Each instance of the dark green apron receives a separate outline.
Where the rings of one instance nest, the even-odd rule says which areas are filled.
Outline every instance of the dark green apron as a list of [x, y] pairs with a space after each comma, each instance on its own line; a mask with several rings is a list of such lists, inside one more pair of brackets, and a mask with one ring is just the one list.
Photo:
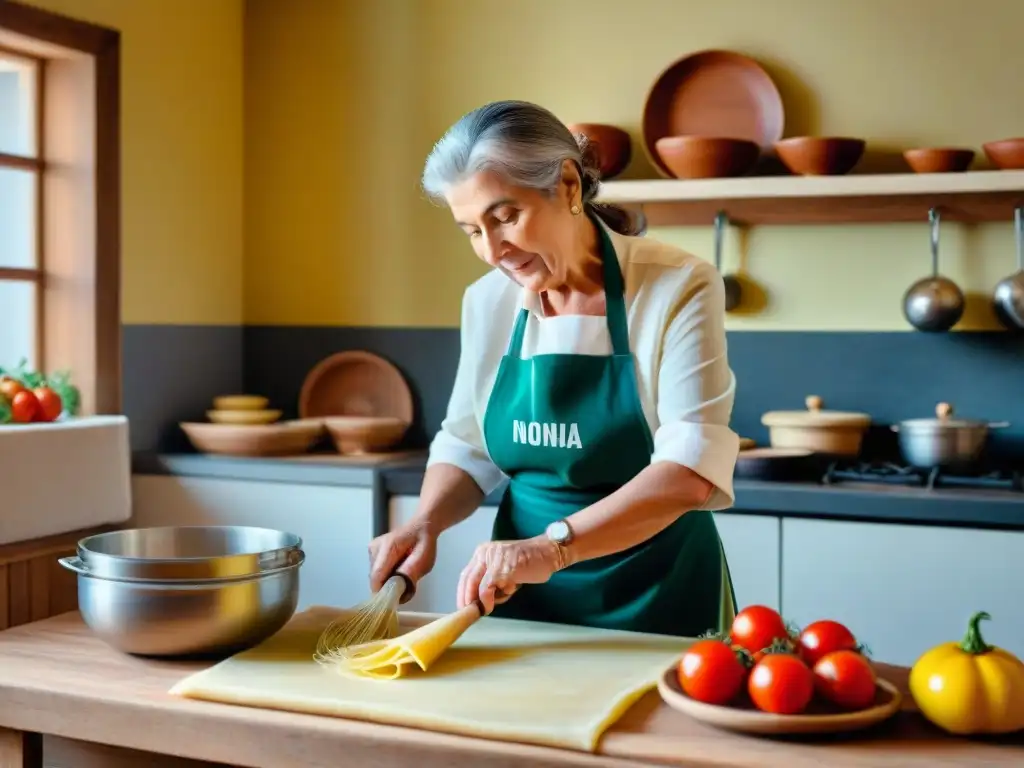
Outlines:
[[[492, 534], [494, 540], [517, 540], [543, 534], [551, 522], [563, 519], [611, 494], [650, 464], [654, 442], [640, 403], [628, 334], [623, 278], [612, 243], [601, 225], [595, 221], [601, 242], [608, 325], [614, 355], [543, 354], [522, 360], [521, 353], [529, 312], [525, 307], [518, 312], [507, 351], [498, 370], [484, 419], [484, 437], [491, 460], [511, 479], [499, 507]], [[729, 570], [711, 512], [692, 509], [650, 540], [625, 551], [572, 565], [541, 585], [523, 585], [508, 602], [495, 608], [495, 616], [692, 637], [707, 631], [728, 628], [736, 611]]]

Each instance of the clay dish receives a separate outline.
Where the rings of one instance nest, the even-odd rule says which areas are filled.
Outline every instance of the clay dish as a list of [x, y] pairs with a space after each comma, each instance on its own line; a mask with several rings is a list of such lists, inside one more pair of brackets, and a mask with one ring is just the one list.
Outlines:
[[759, 144], [749, 140], [694, 136], [670, 136], [658, 139], [655, 146], [660, 159], [674, 178], [687, 179], [731, 177], [744, 175], [754, 166], [760, 154]]
[[1024, 169], [1024, 138], [1011, 138], [990, 142], [983, 144], [983, 150], [990, 161], [1000, 170], [1019, 170]]
[[299, 397], [299, 413], [302, 418], [335, 416], [388, 417], [411, 423], [414, 415], [412, 394], [401, 372], [387, 360], [366, 351], [348, 351], [335, 354], [319, 362], [306, 377]]
[[632, 156], [631, 137], [625, 130], [613, 125], [594, 123], [575, 123], [567, 126], [573, 134], [583, 134], [594, 148], [598, 161], [599, 168], [602, 179], [610, 179], [622, 173], [628, 165]]
[[938, 173], [963, 172], [967, 170], [973, 161], [975, 154], [974, 150], [963, 148], [916, 148], [904, 151], [902, 155], [912, 170], [917, 173]]
[[843, 175], [850, 172], [859, 162], [865, 151], [866, 143], [863, 139], [842, 137], [824, 137], [805, 136], [789, 138], [775, 143], [774, 149], [782, 163], [793, 173], [799, 175]]
[[658, 76], [647, 95], [642, 116], [642, 145], [651, 163], [664, 176], [672, 175], [657, 153], [656, 144], [659, 139], [669, 136], [698, 136], [742, 139], [755, 142], [764, 150], [768, 148], [784, 134], [784, 108], [778, 88], [764, 69], [754, 59], [738, 53], [721, 50], [707, 50], [688, 55], [674, 62]]

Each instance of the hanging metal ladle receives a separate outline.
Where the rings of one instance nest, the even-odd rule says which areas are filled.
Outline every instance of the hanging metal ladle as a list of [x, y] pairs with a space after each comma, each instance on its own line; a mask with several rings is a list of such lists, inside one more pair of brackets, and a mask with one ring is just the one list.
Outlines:
[[963, 293], [956, 283], [949, 279], [940, 275], [938, 271], [938, 258], [940, 215], [935, 207], [929, 210], [931, 235], [932, 275], [915, 282], [905, 293], [903, 301], [903, 312], [906, 319], [917, 330], [928, 332], [944, 332], [950, 330], [961, 318], [964, 312], [965, 300]]
[[1017, 264], [1017, 272], [999, 281], [993, 295], [993, 306], [996, 316], [1004, 326], [1011, 330], [1024, 330], [1024, 208], [1018, 206], [1014, 212], [1014, 228]]
[[[722, 274], [721, 259], [725, 225], [729, 222], [727, 216], [722, 210], [715, 215], [714, 226], [714, 262], [717, 271]], [[741, 284], [735, 275], [722, 275], [725, 290], [725, 309], [728, 313], [733, 310], [739, 305], [741, 297]]]

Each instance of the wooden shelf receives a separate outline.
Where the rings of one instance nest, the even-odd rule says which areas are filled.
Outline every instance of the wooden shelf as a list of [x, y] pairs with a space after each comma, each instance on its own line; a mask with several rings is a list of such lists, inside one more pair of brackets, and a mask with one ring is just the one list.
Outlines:
[[926, 222], [929, 208], [938, 206], [944, 219], [966, 222], [1012, 221], [1014, 206], [1024, 205], [1024, 171], [979, 171], [962, 173], [853, 175], [825, 177], [771, 176], [720, 179], [608, 181], [602, 184], [598, 201], [642, 208], [651, 226], [711, 225], [718, 210], [726, 212], [731, 222], [740, 225], [856, 223], [879, 222]]

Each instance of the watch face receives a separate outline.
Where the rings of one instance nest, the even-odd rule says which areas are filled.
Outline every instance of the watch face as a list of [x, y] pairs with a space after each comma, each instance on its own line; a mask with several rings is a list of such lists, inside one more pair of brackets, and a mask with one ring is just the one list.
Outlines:
[[547, 529], [548, 537], [557, 543], [564, 543], [570, 538], [570, 529], [567, 523], [563, 521], [557, 521], [550, 524]]

